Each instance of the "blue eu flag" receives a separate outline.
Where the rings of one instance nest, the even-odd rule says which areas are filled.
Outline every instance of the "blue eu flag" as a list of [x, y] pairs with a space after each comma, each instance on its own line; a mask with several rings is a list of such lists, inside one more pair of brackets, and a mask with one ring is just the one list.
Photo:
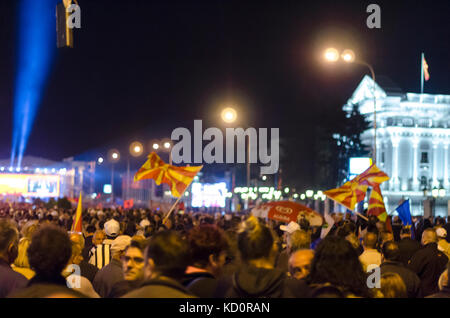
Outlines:
[[412, 222], [409, 200], [405, 200], [402, 204], [397, 207], [396, 210], [398, 213], [399, 217], [404, 225], [404, 226], [412, 228], [411, 229], [411, 234], [413, 239], [415, 235], [414, 230], [414, 226]]

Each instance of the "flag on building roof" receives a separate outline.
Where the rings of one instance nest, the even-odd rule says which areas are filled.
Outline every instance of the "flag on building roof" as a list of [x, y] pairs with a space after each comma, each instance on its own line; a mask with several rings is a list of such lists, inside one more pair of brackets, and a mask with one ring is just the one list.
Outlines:
[[79, 201], [78, 199], [78, 204], [75, 216], [71, 229], [72, 232], [82, 233], [82, 194], [80, 191]]
[[425, 59], [424, 54], [422, 60], [423, 68], [423, 72], [425, 81], [428, 81], [430, 77], [428, 69], [428, 65]]
[[181, 197], [182, 194], [190, 184], [199, 171], [201, 170], [203, 166], [190, 166], [180, 167], [167, 164], [153, 151], [148, 157], [148, 159], [137, 172], [134, 177], [134, 181], [138, 181], [144, 179], [153, 179], [157, 185], [164, 183], [169, 185], [173, 196], [176, 197]]

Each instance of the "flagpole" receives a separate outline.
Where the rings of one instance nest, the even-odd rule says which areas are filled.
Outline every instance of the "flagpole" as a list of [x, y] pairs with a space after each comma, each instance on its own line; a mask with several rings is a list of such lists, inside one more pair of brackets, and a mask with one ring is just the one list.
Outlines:
[[185, 192], [191, 184], [193, 181], [193, 177], [192, 179], [183, 191], [180, 196], [172, 206], [171, 208], [164, 219], [163, 220], [163, 224], [167, 223], [166, 222], [166, 221], [171, 214], [175, 207], [183, 196]]
[[423, 94], [424, 86], [424, 72], [423, 68], [424, 54], [422, 51], [421, 58], [421, 94]]

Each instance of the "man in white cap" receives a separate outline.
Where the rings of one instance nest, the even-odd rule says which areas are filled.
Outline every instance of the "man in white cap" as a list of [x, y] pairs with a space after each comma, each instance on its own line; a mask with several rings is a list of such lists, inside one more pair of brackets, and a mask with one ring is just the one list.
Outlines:
[[448, 243], [446, 239], [447, 235], [447, 231], [444, 228], [440, 227], [436, 229], [436, 233], [438, 237], [438, 250], [442, 252], [450, 259], [450, 243]]
[[111, 260], [111, 245], [114, 239], [119, 235], [120, 231], [120, 224], [116, 220], [112, 219], [104, 223], [104, 231], [106, 235], [106, 238], [101, 244], [97, 245], [91, 250], [90, 255], [89, 263], [95, 266], [99, 269], [101, 269], [105, 266], [109, 264]]
[[97, 293], [102, 297], [108, 297], [111, 291], [113, 286], [120, 281], [124, 280], [124, 276], [121, 259], [126, 249], [131, 243], [132, 237], [125, 235], [121, 235], [112, 241], [111, 248], [112, 258], [110, 263], [104, 267], [96, 274], [93, 285]]
[[280, 231], [281, 229], [284, 233], [283, 238], [284, 245], [283, 243], [282, 249], [279, 254], [276, 263], [276, 267], [286, 272], [288, 271], [288, 264], [289, 256], [290, 252], [287, 245], [289, 238], [295, 231], [299, 231], [301, 229], [298, 223], [292, 221], [287, 225], [280, 225]]

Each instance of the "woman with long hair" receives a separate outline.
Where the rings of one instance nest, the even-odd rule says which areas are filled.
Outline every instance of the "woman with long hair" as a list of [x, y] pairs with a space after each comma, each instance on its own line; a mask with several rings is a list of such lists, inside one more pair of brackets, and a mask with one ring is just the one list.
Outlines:
[[337, 236], [328, 236], [318, 244], [311, 266], [311, 270], [309, 275], [306, 279], [311, 288], [315, 289], [330, 285], [340, 289], [346, 297], [373, 297], [372, 293], [367, 285], [367, 276], [358, 258], [357, 250], [344, 238]]

